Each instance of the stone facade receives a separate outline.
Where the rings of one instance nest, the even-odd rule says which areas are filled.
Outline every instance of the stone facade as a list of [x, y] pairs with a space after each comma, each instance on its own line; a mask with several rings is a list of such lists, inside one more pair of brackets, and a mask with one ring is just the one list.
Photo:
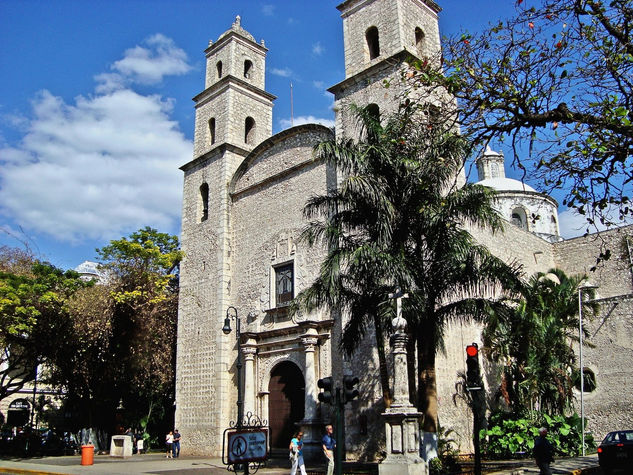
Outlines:
[[[299, 423], [304, 430], [307, 456], [317, 454], [323, 423], [332, 420], [328, 406], [317, 403], [317, 379], [330, 375], [338, 382], [344, 374], [358, 375], [361, 397], [346, 406], [346, 442], [349, 455], [372, 459], [384, 446], [385, 425], [374, 336], [369, 333], [354, 356], [344, 358], [337, 350], [345, 317], [324, 311], [289, 317], [287, 303], [314, 280], [326, 249], [309, 246], [299, 238], [306, 221], [301, 210], [309, 197], [337, 186], [337, 174], [325, 164], [314, 161], [312, 150], [316, 143], [334, 138], [334, 132], [316, 124], [297, 126], [272, 136], [272, 96], [264, 90], [265, 47], [244, 30], [238, 17], [232, 27], [206, 49], [207, 67], [204, 89], [196, 98], [195, 140], [192, 160], [184, 165], [182, 247], [185, 255], [181, 268], [176, 384], [176, 425], [184, 437], [183, 454], [221, 455], [223, 431], [236, 419], [236, 371], [237, 347], [234, 332], [226, 336], [221, 330], [229, 306], [238, 310], [244, 360], [244, 407], [270, 422], [272, 440], [293, 428], [277, 424], [282, 420]], [[510, 214], [505, 231], [494, 234], [472, 228], [474, 237], [508, 262], [522, 262], [526, 276], [558, 266], [569, 274], [589, 272], [603, 244], [623, 251], [601, 265], [589, 278], [600, 285], [600, 296], [604, 301], [602, 317], [588, 323], [597, 347], [587, 351], [587, 366], [595, 372], [599, 386], [587, 399], [588, 428], [598, 434], [630, 422], [632, 349], [631, 344], [631, 258], [623, 236], [631, 236], [632, 228], [566, 241], [542, 239], [544, 234], [558, 235], [558, 227], [544, 230], [514, 226]], [[439, 53], [438, 8], [431, 0], [347, 0], [338, 6], [343, 20], [346, 74], [344, 80], [329, 90], [335, 94], [336, 138], [357, 136], [348, 105], [376, 104], [382, 112], [393, 111], [404, 92], [400, 78], [410, 54], [432, 56]], [[466, 406], [452, 404], [457, 372], [465, 369], [465, 345], [480, 341], [480, 326], [456, 323], [446, 333], [445, 350], [437, 358], [437, 372], [440, 424], [455, 430], [463, 450], [469, 450], [472, 418]], [[547, 196], [523, 188], [503, 197], [507, 202], [523, 204], [530, 213], [531, 199], [539, 199], [555, 217], [556, 203]], [[488, 385], [494, 384], [494, 368], [487, 368]], [[292, 388], [293, 395], [285, 400], [280, 387]], [[435, 104], [439, 99], [427, 96], [428, 103]], [[288, 447], [283, 437], [276, 447]]]

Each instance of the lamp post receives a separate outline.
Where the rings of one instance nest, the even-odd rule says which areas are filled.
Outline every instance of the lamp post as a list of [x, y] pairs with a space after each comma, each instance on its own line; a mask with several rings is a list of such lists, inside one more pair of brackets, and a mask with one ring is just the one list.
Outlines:
[[582, 309], [583, 303], [582, 296], [584, 290], [595, 289], [599, 287], [597, 285], [589, 284], [585, 284], [578, 287], [579, 317], [579, 356], [580, 378], [580, 407], [581, 429], [582, 452], [582, 456], [585, 456], [585, 433], [584, 410], [584, 375], [583, 352], [583, 324]]
[[225, 335], [231, 334], [231, 325], [230, 323], [231, 319], [235, 319], [236, 323], [236, 329], [237, 349], [238, 351], [236, 369], [237, 367], [237, 388], [238, 392], [237, 405], [237, 430], [241, 429], [243, 421], [243, 411], [242, 376], [242, 356], [241, 347], [240, 324], [237, 310], [234, 306], [229, 306], [226, 312], [226, 316], [222, 330]]

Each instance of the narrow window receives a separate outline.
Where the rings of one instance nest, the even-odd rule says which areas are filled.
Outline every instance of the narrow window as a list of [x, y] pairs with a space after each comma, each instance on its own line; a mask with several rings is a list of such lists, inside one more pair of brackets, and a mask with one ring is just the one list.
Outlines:
[[223, 66], [221, 61], [217, 61], [219, 62], [216, 65], [217, 71], [217, 75], [218, 79], [222, 77], [222, 70]]
[[517, 226], [523, 229], [527, 230], [527, 218], [524, 210], [520, 208], [516, 208], [512, 211], [511, 218], [511, 222]]
[[275, 268], [275, 285], [276, 305], [277, 307], [286, 305], [294, 298], [293, 269], [293, 263], [289, 263]]
[[250, 79], [252, 71], [253, 65], [253, 63], [249, 60], [245, 60], [244, 65], [244, 78], [249, 79]]
[[254, 142], [255, 136], [255, 120], [251, 117], [247, 117], [245, 121], [245, 133], [244, 140], [246, 144], [251, 144]]
[[498, 178], [499, 176], [499, 167], [497, 163], [492, 163], [490, 167], [491, 169], [491, 178]]
[[423, 56], [424, 48], [424, 43], [425, 35], [421, 28], [417, 27], [415, 29], [415, 43], [418, 54], [421, 58]]
[[211, 118], [209, 121], [208, 126], [209, 124], [209, 130], [210, 144], [214, 144], [216, 140], [216, 123], [215, 118]]
[[200, 187], [200, 200], [201, 208], [200, 221], [202, 222], [208, 220], [208, 208], [209, 188], [207, 183], [203, 183]]
[[379, 36], [377, 27], [373, 26], [368, 28], [366, 32], [366, 39], [369, 56], [369, 59], [372, 60], [376, 58], [380, 55]]
[[380, 109], [378, 105], [374, 103], [372, 103], [367, 106], [367, 110], [372, 119], [379, 122], [380, 120]]

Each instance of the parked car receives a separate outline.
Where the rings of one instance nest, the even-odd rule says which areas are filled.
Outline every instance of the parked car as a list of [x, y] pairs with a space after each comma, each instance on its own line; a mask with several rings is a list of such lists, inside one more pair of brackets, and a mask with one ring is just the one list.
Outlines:
[[630, 470], [633, 463], [633, 430], [625, 430], [623, 431], [616, 431], [608, 433], [598, 448], [599, 463], [604, 472], [608, 474], [612, 472], [612, 470], [620, 468]]

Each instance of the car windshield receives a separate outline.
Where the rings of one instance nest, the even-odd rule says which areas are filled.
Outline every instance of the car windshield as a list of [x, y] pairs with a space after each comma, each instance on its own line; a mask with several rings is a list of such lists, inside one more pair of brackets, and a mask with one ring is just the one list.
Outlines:
[[620, 431], [616, 432], [612, 432], [607, 435], [602, 443], [619, 442], [633, 442], [633, 431]]

